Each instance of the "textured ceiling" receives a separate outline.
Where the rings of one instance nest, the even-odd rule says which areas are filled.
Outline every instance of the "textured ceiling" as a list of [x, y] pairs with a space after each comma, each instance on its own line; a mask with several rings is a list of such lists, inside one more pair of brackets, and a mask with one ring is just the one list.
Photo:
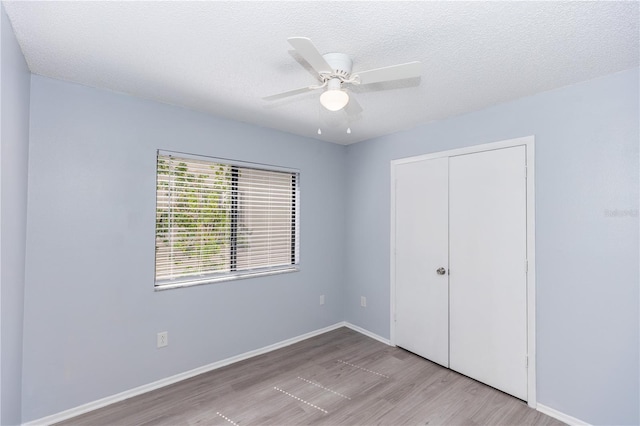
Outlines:
[[[638, 66], [639, 46], [639, 2], [315, 2], [3, 2], [32, 73], [130, 94], [288, 132], [343, 144], [360, 141], [551, 89]], [[406, 81], [357, 87], [352, 91], [364, 112], [349, 119], [344, 112], [330, 113], [319, 107], [320, 90], [272, 102], [263, 101], [262, 97], [316, 83], [310, 67], [293, 51], [286, 38], [295, 36], [310, 37], [321, 53], [340, 51], [353, 57], [354, 72], [413, 61], [422, 61], [422, 77]]]

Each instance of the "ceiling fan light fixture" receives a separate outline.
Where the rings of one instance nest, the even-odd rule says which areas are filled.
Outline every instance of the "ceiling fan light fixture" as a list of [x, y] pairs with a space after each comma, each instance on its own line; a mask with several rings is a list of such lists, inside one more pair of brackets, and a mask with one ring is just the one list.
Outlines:
[[[328, 111], [337, 112], [349, 105], [345, 115], [356, 117], [363, 111], [356, 98], [350, 99], [350, 95], [343, 89], [351, 85], [355, 86], [406, 79], [421, 78], [421, 64], [417, 61], [374, 69], [352, 72], [353, 62], [349, 55], [338, 52], [321, 54], [308, 37], [289, 37], [288, 42], [304, 60], [317, 74], [317, 79], [320, 84], [313, 85], [266, 97], [265, 100], [276, 100], [289, 96], [307, 92], [307, 91], [327, 88], [320, 96], [320, 103]], [[342, 114], [332, 114], [336, 116]]]
[[332, 111], [337, 111], [345, 107], [349, 101], [349, 97], [347, 93], [339, 89], [330, 90], [324, 92], [320, 97], [320, 102], [327, 110]]

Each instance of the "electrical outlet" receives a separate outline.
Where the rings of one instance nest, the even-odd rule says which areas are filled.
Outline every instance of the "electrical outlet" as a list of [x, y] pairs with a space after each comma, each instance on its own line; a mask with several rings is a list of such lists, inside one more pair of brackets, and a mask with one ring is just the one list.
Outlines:
[[366, 307], [367, 305], [366, 297], [365, 296], [361, 296], [361, 307]]
[[324, 295], [320, 295], [320, 305], [324, 305], [325, 303], [325, 297]]
[[164, 347], [168, 345], [168, 331], [163, 331], [165, 332], [161, 332], [157, 333], [157, 347], [159, 348]]

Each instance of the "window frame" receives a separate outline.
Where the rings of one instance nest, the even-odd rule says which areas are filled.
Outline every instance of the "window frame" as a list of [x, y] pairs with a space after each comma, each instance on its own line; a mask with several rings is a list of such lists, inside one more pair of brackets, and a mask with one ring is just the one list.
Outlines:
[[[157, 219], [158, 207], [158, 180], [159, 176], [158, 161], [161, 156], [190, 160], [204, 161], [230, 167], [232, 179], [232, 186], [236, 186], [236, 191], [232, 191], [232, 205], [236, 205], [231, 214], [231, 235], [237, 235], [238, 229], [238, 217], [242, 213], [238, 208], [237, 189], [239, 169], [250, 169], [259, 171], [278, 172], [290, 174], [294, 180], [292, 191], [291, 221], [292, 225], [291, 244], [291, 264], [262, 267], [251, 269], [231, 270], [227, 272], [214, 272], [196, 276], [192, 275], [168, 279], [157, 279], [157, 240], [154, 246], [154, 291], [161, 291], [170, 289], [217, 283], [266, 276], [296, 272], [300, 271], [300, 171], [297, 169], [261, 163], [256, 163], [209, 156], [157, 149], [156, 153], [155, 180], [155, 204], [154, 211]], [[237, 264], [237, 238], [230, 237], [230, 245], [229, 260], [230, 264]], [[157, 238], [157, 220], [154, 219], [154, 239]]]

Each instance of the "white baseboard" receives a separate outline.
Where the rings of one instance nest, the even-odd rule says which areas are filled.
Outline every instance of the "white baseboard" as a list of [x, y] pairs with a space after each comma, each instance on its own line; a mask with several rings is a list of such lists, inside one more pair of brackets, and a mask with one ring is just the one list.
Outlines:
[[571, 416], [552, 408], [539, 403], [537, 405], [537, 410], [542, 413], [561, 421], [571, 426], [590, 426], [590, 424], [581, 420]]
[[393, 346], [389, 340], [367, 330], [355, 325], [348, 322], [344, 322], [343, 325], [344, 326], [362, 334], [371, 338], [379, 341], [387, 345], [392, 346]]
[[161, 388], [198, 375], [207, 372], [259, 355], [279, 349], [324, 333], [343, 327], [348, 327], [374, 338], [380, 341], [381, 338], [374, 335], [361, 329], [343, 322], [340, 322], [333, 325], [301, 335], [264, 347], [222, 360], [141, 386], [110, 396], [73, 408], [51, 415], [24, 423], [23, 426], [41, 426], [54, 424], [117, 402]]

